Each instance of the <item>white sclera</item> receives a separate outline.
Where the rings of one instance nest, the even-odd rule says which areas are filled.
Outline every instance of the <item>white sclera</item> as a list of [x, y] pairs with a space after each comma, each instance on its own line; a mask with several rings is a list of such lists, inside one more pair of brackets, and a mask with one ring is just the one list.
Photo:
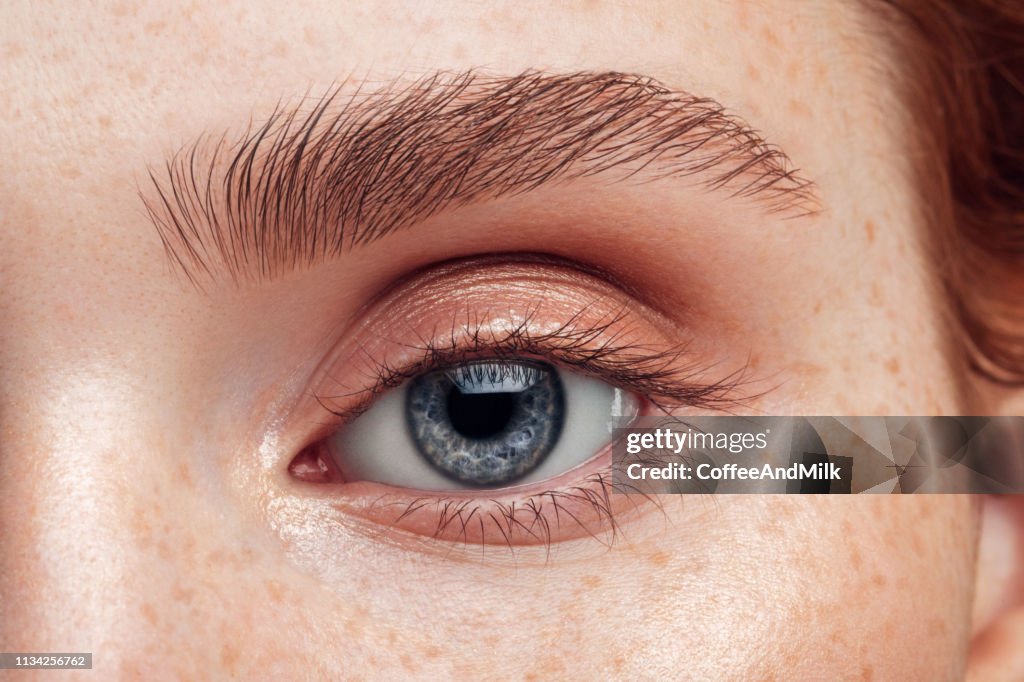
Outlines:
[[[345, 479], [349, 481], [374, 481], [394, 486], [426, 491], [482, 489], [447, 478], [420, 454], [411, 436], [406, 420], [406, 401], [407, 383], [383, 396], [365, 413], [328, 439], [330, 449]], [[565, 394], [565, 422], [555, 447], [536, 469], [508, 485], [519, 485], [554, 478], [587, 461], [610, 445], [611, 428], [628, 425], [638, 413], [639, 401], [634, 395], [594, 378], [557, 369]]]

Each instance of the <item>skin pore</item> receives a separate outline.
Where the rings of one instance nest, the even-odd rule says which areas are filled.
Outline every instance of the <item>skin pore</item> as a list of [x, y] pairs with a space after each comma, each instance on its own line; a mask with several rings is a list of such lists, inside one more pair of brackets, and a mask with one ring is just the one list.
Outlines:
[[[616, 534], [567, 532], [544, 543], [510, 542], [484, 527], [486, 546], [431, 537], [431, 517], [396, 517], [360, 506], [379, 492], [301, 479], [289, 466], [301, 452], [336, 432], [372, 392], [380, 366], [407, 367], [424, 339], [497, 341], [526, 320], [535, 338], [575, 322], [666, 356], [672, 376], [705, 386], [745, 377], [727, 392], [735, 411], [768, 414], [965, 414], [987, 408], [971, 403], [925, 252], [929, 235], [913, 191], [910, 145], [916, 124], [886, 76], [889, 51], [858, 4], [779, 2], [572, 3], [559, 8], [495, 4], [303, 3], [284, 14], [276, 4], [227, 2], [193, 7], [115, 4], [105, 8], [25, 5], [3, 9], [0, 117], [0, 550], [0, 651], [92, 651], [98, 677], [451, 678], [956, 679], [967, 666], [978, 565], [980, 502], [967, 496], [858, 496], [854, 498], [685, 497], [655, 508], [624, 510]], [[277, 110], [305, 110], [334, 87], [344, 98], [469, 69], [509, 79], [525, 72], [643, 74], [671, 90], [717, 100], [784, 154], [813, 188], [815, 210], [792, 215], [690, 178], [572, 177], [525, 192], [481, 196], [424, 217], [355, 250], [266, 277], [232, 279], [219, 256], [195, 287], [168, 255], [145, 205], [168, 158], [200, 137], [242, 139]], [[707, 411], [713, 406], [679, 399], [671, 410]], [[651, 388], [616, 374], [625, 389]]]

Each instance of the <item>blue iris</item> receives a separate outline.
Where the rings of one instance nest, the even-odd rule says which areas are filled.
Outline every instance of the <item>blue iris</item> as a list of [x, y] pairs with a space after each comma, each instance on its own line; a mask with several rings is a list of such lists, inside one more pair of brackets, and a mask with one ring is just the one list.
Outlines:
[[428, 373], [410, 382], [406, 399], [407, 422], [414, 442], [420, 453], [440, 471], [451, 478], [464, 483], [485, 486], [502, 485], [521, 477], [536, 468], [552, 450], [560, 435], [565, 419], [564, 390], [555, 368], [543, 363], [492, 360], [466, 363], [447, 369]]

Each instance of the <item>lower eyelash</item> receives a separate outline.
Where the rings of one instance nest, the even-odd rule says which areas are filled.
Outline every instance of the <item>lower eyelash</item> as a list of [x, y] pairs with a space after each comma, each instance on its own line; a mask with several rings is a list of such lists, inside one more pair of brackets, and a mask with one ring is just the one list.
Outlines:
[[620, 533], [618, 515], [648, 503], [661, 507], [656, 497], [646, 495], [613, 495], [611, 468], [590, 474], [580, 483], [564, 488], [536, 493], [515, 501], [461, 497], [422, 496], [408, 501], [390, 501], [381, 496], [371, 503], [369, 511], [375, 515], [384, 513], [386, 509], [395, 510], [388, 525], [401, 529], [411, 526], [421, 529], [421, 534], [438, 541], [460, 544], [465, 547], [480, 546], [482, 552], [488, 547], [503, 547], [514, 554], [519, 547], [540, 546], [549, 554], [553, 544], [577, 537], [589, 537], [610, 548]]

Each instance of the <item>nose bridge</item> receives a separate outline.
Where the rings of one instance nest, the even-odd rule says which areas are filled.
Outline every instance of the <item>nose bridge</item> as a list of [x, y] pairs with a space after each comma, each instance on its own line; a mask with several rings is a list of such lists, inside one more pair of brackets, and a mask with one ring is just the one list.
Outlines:
[[119, 587], [140, 580], [130, 549], [139, 495], [132, 479], [140, 473], [126, 468], [126, 449], [133, 427], [123, 416], [130, 411], [130, 393], [101, 380], [100, 375], [67, 376], [57, 385], [26, 362], [18, 369], [4, 367], [0, 410], [0, 651], [88, 651], [123, 633], [126, 592]]

